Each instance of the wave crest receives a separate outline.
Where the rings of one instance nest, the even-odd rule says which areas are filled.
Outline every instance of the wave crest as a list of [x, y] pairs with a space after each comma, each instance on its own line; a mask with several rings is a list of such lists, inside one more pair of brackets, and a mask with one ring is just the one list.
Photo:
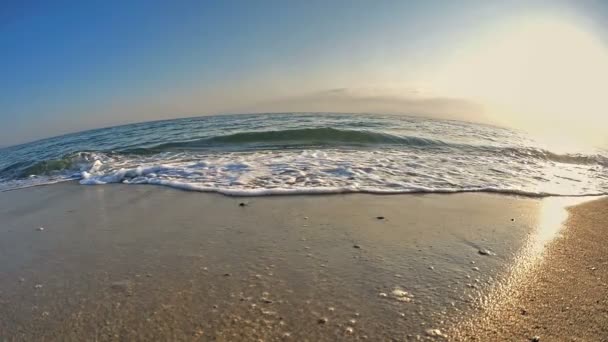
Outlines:
[[[252, 147], [289, 147], [350, 146], [381, 145], [397, 145], [419, 147], [426, 147], [447, 145], [447, 143], [437, 140], [408, 136], [404, 137], [378, 132], [358, 130], [345, 130], [326, 127], [324, 128], [316, 128], [281, 130], [252, 132], [243, 132], [189, 141], [167, 143], [144, 149], [153, 152], [176, 150], [193, 150], [227, 146]], [[128, 150], [128, 152], [142, 152], [142, 149]]]

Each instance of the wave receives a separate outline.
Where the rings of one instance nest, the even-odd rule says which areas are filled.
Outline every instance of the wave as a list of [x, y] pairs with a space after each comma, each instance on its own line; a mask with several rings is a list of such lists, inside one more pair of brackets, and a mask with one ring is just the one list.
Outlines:
[[350, 147], [371, 147], [375, 146], [424, 148], [431, 149], [448, 148], [455, 153], [471, 154], [480, 153], [499, 155], [507, 154], [516, 158], [531, 158], [560, 163], [590, 165], [595, 164], [608, 167], [608, 158], [599, 154], [558, 154], [545, 149], [529, 147], [510, 147], [473, 145], [412, 136], [398, 136], [392, 134], [361, 130], [348, 130], [324, 127], [320, 128], [294, 129], [269, 131], [242, 132], [193, 140], [171, 142], [148, 147], [125, 149], [119, 152], [130, 154], [152, 154], [161, 152], [196, 151], [218, 148], [232, 148], [238, 150], [269, 148], [291, 148]]
[[112, 152], [104, 153], [84, 151], [66, 154], [60, 158], [37, 161], [22, 161], [16, 162], [0, 170], [0, 176], [5, 179], [18, 178], [25, 178], [33, 176], [38, 176], [60, 174], [65, 174], [66, 171], [78, 172], [90, 169], [91, 165], [97, 160], [102, 159], [106, 159], [112, 155]]
[[171, 151], [196, 150], [217, 147], [228, 147], [232, 146], [241, 147], [293, 147], [348, 146], [383, 145], [399, 145], [417, 147], [448, 146], [444, 141], [410, 136], [399, 136], [371, 131], [338, 129], [334, 128], [324, 127], [320, 128], [295, 129], [252, 132], [243, 132], [206, 138], [195, 140], [166, 143], [147, 148], [139, 148], [122, 151], [133, 153]]

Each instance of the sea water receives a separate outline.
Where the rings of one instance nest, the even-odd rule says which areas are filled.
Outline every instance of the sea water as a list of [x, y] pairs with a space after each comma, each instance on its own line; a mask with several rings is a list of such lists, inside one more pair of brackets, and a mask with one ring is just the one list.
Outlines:
[[0, 149], [0, 191], [64, 181], [76, 180], [85, 185], [101, 185], [110, 183], [163, 185], [187, 190], [217, 192], [230, 195], [310, 194], [360, 192], [385, 194], [428, 192], [498, 192], [538, 196], [566, 196], [608, 194], [608, 151], [593, 149], [558, 152], [539, 143], [525, 133], [495, 126], [406, 116], [316, 113], [286, 113], [212, 116], [141, 123], [100, 129], [65, 135], [16, 146]]

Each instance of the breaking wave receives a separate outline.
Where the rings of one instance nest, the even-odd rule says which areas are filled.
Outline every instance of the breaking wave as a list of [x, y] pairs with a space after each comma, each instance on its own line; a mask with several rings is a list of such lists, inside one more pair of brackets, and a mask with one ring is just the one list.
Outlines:
[[424, 147], [443, 146], [447, 144], [443, 141], [410, 136], [400, 136], [370, 131], [347, 130], [324, 127], [317, 128], [263, 131], [241, 132], [233, 134], [217, 136], [189, 141], [180, 141], [161, 144], [147, 148], [141, 148], [124, 151], [133, 153], [204, 149], [221, 147], [256, 148], [312, 147], [334, 146], [353, 147], [371, 145], [397, 145], [417, 147]]

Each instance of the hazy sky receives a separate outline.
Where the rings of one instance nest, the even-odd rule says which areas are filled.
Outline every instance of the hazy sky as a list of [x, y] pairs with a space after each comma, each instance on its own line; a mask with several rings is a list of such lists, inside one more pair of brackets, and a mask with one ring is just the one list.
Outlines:
[[608, 2], [594, 1], [220, 1], [4, 1], [0, 2], [0, 146], [84, 129], [143, 120], [225, 113], [305, 111], [341, 111], [415, 114], [496, 123], [551, 134], [554, 139], [569, 131], [571, 136], [600, 142], [608, 136], [603, 128], [608, 126], [608, 102], [604, 93], [608, 86]]

